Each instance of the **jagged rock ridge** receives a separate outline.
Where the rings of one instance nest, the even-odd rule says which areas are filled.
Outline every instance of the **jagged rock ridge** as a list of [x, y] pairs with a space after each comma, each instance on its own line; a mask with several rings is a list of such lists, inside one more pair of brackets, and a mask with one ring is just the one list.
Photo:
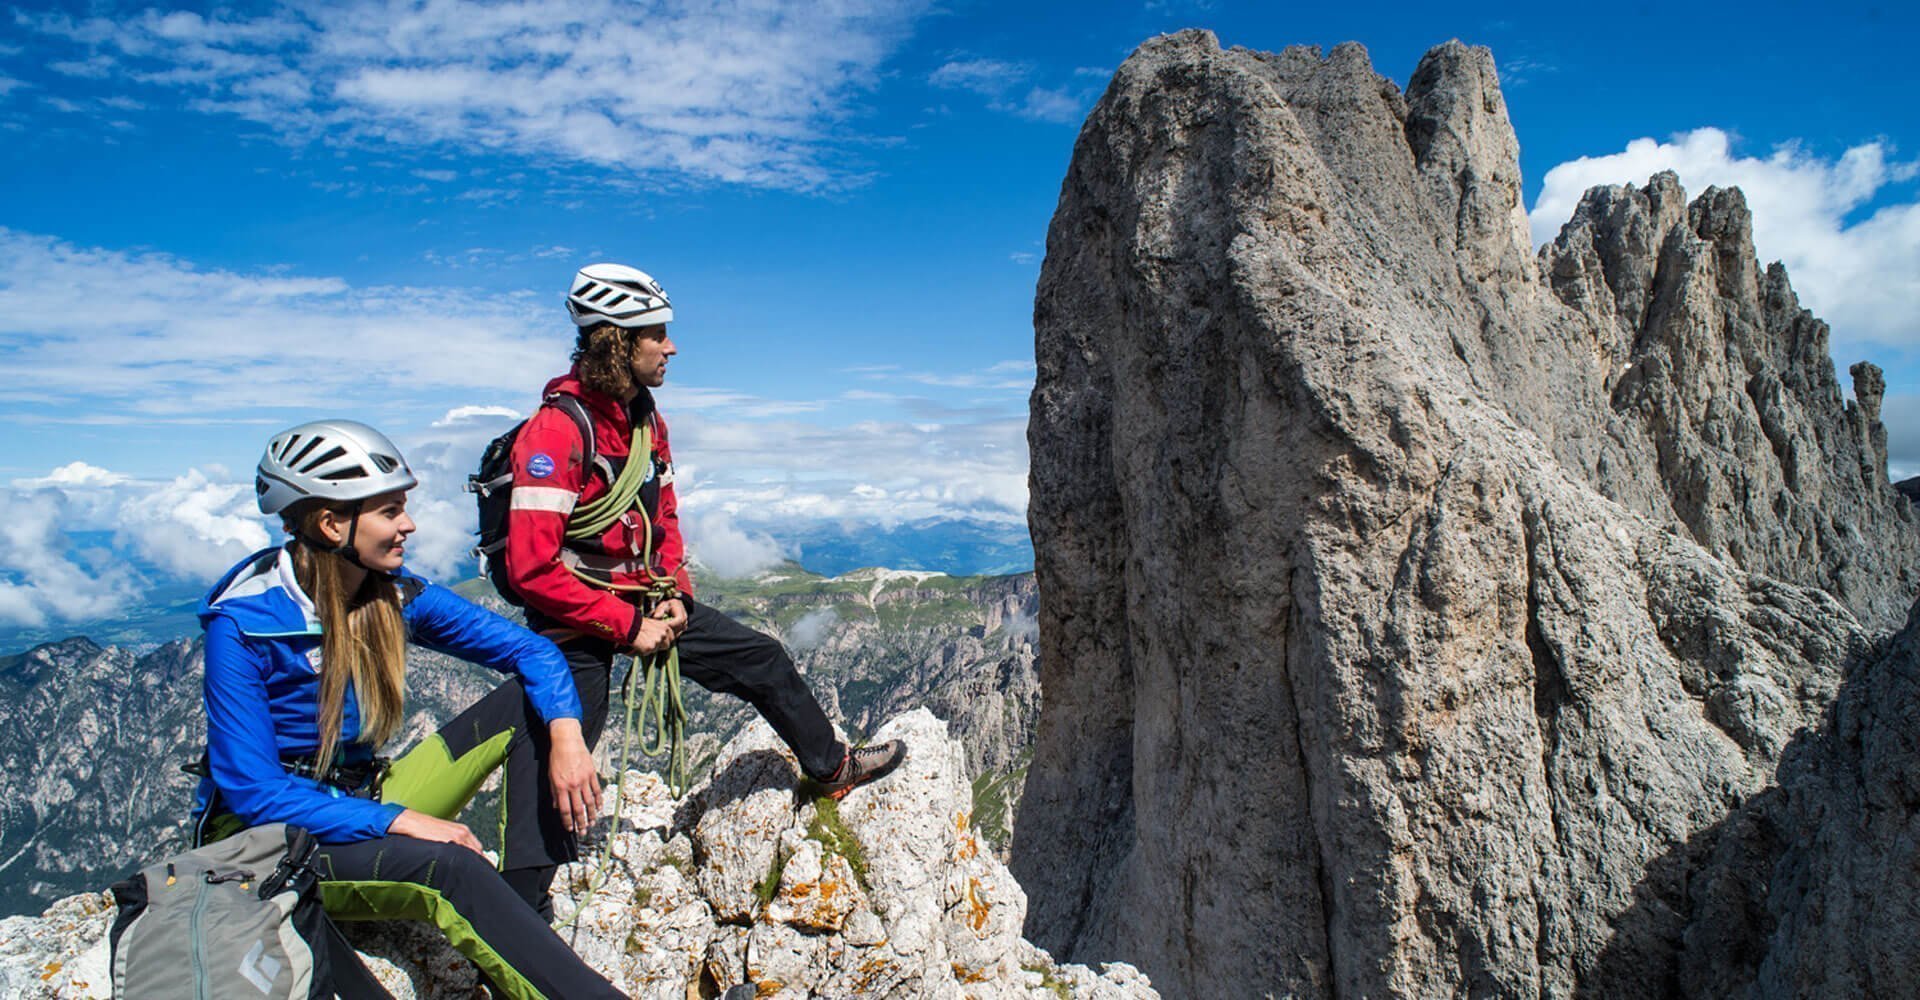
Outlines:
[[1037, 371], [1029, 435], [1045, 706], [1012, 853], [1036, 942], [1074, 960], [1126, 958], [1172, 995], [1547, 995], [1664, 995], [1677, 979], [1693, 845], [1766, 787], [1798, 730], [1818, 722], [1845, 674], [1913, 603], [1920, 530], [1886, 479], [1877, 368], [1855, 366], [1856, 405], [1842, 399], [1820, 322], [1798, 308], [1781, 268], [1758, 269], [1739, 192], [1709, 190], [1689, 206], [1672, 178], [1591, 193], [1556, 242], [1536, 255], [1527, 242], [1515, 143], [1489, 53], [1450, 42], [1428, 53], [1403, 93], [1373, 72], [1361, 47], [1222, 52], [1210, 33], [1190, 32], [1149, 41], [1124, 64], [1081, 132], [1050, 232], [1035, 310]]

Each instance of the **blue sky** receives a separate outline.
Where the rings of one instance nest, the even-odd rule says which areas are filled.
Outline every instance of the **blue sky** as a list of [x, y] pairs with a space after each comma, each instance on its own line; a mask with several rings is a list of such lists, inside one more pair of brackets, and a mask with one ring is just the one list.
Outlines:
[[[1426, 48], [1452, 37], [1493, 48], [1519, 138], [1536, 240], [1548, 239], [1586, 184], [1633, 181], [1674, 166], [1689, 190], [1739, 182], [1756, 210], [1761, 256], [1786, 260], [1804, 302], [1833, 323], [1838, 365], [1869, 357], [1887, 368], [1895, 476], [1920, 473], [1920, 131], [1910, 107], [1920, 20], [1905, 5], [1491, 8], [1433, 5], [842, 3], [360, 2], [177, 9], [111, 3], [15, 6], [0, 15], [0, 527], [0, 624], [80, 623], [111, 613], [155, 581], [204, 578], [270, 536], [246, 489], [251, 465], [272, 430], [320, 415], [350, 415], [389, 430], [421, 468], [419, 565], [440, 574], [460, 571], [472, 514], [458, 487], [482, 443], [532, 406], [546, 377], [562, 369], [571, 331], [559, 303], [572, 270], [604, 258], [649, 269], [674, 297], [681, 350], [660, 398], [673, 424], [693, 548], [713, 564], [739, 569], [778, 556], [769, 523], [969, 518], [1016, 528], [1025, 521], [1025, 400], [1032, 381], [1031, 303], [1043, 238], [1079, 122], [1126, 53], [1151, 34], [1197, 25], [1250, 49], [1362, 41], [1380, 73], [1403, 85]], [[76, 545], [74, 532], [110, 532], [111, 541]]]

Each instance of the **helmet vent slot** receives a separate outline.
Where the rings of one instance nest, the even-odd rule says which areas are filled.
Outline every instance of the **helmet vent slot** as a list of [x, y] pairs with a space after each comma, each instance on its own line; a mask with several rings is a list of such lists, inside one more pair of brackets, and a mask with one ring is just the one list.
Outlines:
[[399, 466], [399, 461], [393, 457], [376, 453], [370, 453], [370, 457], [381, 473], [389, 473]]
[[356, 465], [326, 473], [316, 477], [325, 481], [336, 482], [354, 479], [365, 478], [368, 474], [364, 468]]
[[[302, 474], [310, 474], [320, 467], [346, 455], [345, 448], [336, 445], [317, 458], [307, 464], [299, 470]], [[304, 457], [304, 450], [301, 457]], [[300, 461], [297, 457], [295, 461]]]
[[592, 294], [586, 296], [586, 300], [590, 302], [596, 303], [613, 291], [612, 287], [603, 285], [597, 287]]
[[[290, 455], [283, 459], [283, 464], [290, 466], [301, 461], [323, 442], [323, 438], [317, 435], [305, 440], [304, 446], [300, 448], [298, 452]], [[297, 437], [293, 442], [289, 443], [289, 451], [292, 451], [294, 444], [300, 442]]]
[[616, 307], [626, 300], [630, 297], [627, 293], [622, 293], [607, 301], [604, 305], [609, 309]]

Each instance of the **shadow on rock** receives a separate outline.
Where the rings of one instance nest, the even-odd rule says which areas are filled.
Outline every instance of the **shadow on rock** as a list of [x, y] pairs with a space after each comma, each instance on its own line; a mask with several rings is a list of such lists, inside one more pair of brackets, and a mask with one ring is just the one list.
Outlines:
[[761, 749], [747, 752], [734, 759], [713, 777], [710, 783], [689, 796], [675, 809], [673, 829], [686, 829], [695, 823], [703, 814], [720, 809], [767, 790], [786, 790], [792, 792], [796, 810], [805, 802], [803, 779], [797, 774], [790, 758], [775, 749]]
[[1616, 919], [1610, 941], [1593, 968], [1581, 976], [1577, 995], [1584, 997], [1646, 996], [1691, 998], [1910, 995], [1920, 973], [1920, 801], [1920, 604], [1916, 604], [1904, 629], [1877, 649], [1847, 664], [1841, 688], [1817, 730], [1801, 730], [1783, 752], [1774, 785], [1746, 800], [1725, 818], [1654, 861], [1636, 889], [1634, 904]]

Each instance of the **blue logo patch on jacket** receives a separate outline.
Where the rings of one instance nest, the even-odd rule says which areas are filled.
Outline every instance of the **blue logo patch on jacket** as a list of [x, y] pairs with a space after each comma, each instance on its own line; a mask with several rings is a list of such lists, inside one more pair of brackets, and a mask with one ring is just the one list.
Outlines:
[[554, 472], [555, 466], [551, 457], [544, 453], [537, 453], [528, 460], [527, 471], [533, 477], [542, 479], [547, 478]]

